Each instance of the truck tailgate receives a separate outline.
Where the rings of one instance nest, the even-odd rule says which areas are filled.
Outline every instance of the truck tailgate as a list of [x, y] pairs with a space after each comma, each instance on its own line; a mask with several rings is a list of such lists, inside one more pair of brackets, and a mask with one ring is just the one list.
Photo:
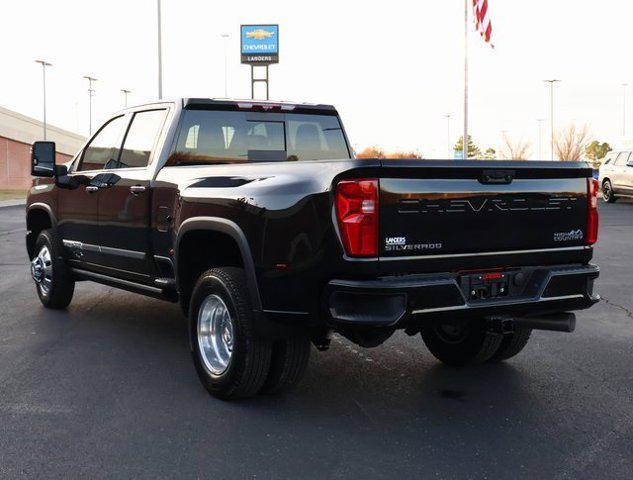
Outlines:
[[586, 245], [588, 183], [591, 171], [585, 164], [561, 162], [440, 162], [389, 161], [383, 163], [380, 178], [380, 212], [379, 254], [381, 258], [470, 254], [575, 247]]

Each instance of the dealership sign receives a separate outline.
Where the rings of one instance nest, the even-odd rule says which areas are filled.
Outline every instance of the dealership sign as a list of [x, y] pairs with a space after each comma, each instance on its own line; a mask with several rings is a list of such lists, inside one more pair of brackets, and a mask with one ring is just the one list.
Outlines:
[[241, 62], [247, 64], [266, 65], [278, 63], [279, 59], [279, 25], [241, 25]]

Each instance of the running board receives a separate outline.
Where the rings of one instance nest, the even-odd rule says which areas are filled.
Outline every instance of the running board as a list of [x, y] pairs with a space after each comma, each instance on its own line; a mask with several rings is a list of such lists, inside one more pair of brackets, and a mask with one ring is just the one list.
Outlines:
[[178, 295], [175, 290], [168, 288], [163, 288], [147, 285], [102, 274], [76, 268], [71, 268], [72, 275], [78, 280], [87, 280], [113, 287], [132, 292], [155, 298], [172, 302], [178, 302]]

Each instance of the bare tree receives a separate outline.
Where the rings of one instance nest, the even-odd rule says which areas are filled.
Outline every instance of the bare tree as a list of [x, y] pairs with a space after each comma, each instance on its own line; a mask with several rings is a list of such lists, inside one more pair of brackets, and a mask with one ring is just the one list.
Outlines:
[[531, 153], [531, 143], [522, 139], [516, 141], [512, 140], [504, 131], [503, 136], [503, 143], [500, 152], [500, 158], [508, 160], [527, 160]]
[[386, 158], [391, 159], [424, 159], [421, 153], [417, 151], [403, 151], [397, 150], [399, 151], [395, 151], [387, 153]]
[[385, 153], [384, 149], [378, 146], [373, 146], [371, 147], [366, 147], [360, 152], [356, 154], [356, 158], [385, 158]]
[[556, 136], [554, 143], [554, 147], [557, 158], [562, 161], [581, 161], [589, 143], [588, 139], [589, 129], [587, 125], [577, 127], [574, 123], [568, 127], [559, 131]]

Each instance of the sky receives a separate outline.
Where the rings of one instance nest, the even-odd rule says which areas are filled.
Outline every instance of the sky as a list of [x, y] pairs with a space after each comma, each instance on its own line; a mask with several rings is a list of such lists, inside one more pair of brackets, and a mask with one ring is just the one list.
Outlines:
[[[270, 67], [270, 97], [274, 99], [335, 104], [355, 149], [377, 144], [388, 150], [417, 150], [428, 158], [445, 158], [463, 130], [464, 0], [318, 1], [275, 0], [257, 1], [162, 0], [163, 22], [163, 97], [224, 97], [225, 54], [223, 34], [227, 32], [228, 96], [242, 98], [250, 97], [250, 67], [239, 63], [239, 24], [278, 23], [280, 27], [280, 63]], [[555, 128], [563, 128], [573, 123], [590, 126], [591, 137], [618, 146], [633, 136], [633, 62], [628, 61], [633, 3], [620, 0], [489, 0], [495, 49], [484, 43], [470, 24], [469, 41], [470, 97], [470, 132], [480, 148], [499, 148], [504, 131], [512, 138], [532, 142], [532, 157], [549, 158], [549, 90], [542, 79], [562, 79], [555, 92]], [[122, 88], [131, 90], [130, 105], [157, 99], [157, 33], [156, 0], [0, 0], [3, 22], [0, 31], [1, 58], [0, 105], [39, 119], [42, 114], [42, 67], [33, 61], [42, 58], [54, 65], [47, 71], [48, 123], [83, 134], [88, 134], [88, 95], [85, 74], [98, 78], [93, 99], [94, 126], [123, 106]], [[624, 83], [629, 83], [627, 109], [631, 111], [627, 134], [623, 137]], [[542, 151], [540, 155], [538, 119], [542, 119]], [[449, 138], [445, 115], [452, 114]]]

